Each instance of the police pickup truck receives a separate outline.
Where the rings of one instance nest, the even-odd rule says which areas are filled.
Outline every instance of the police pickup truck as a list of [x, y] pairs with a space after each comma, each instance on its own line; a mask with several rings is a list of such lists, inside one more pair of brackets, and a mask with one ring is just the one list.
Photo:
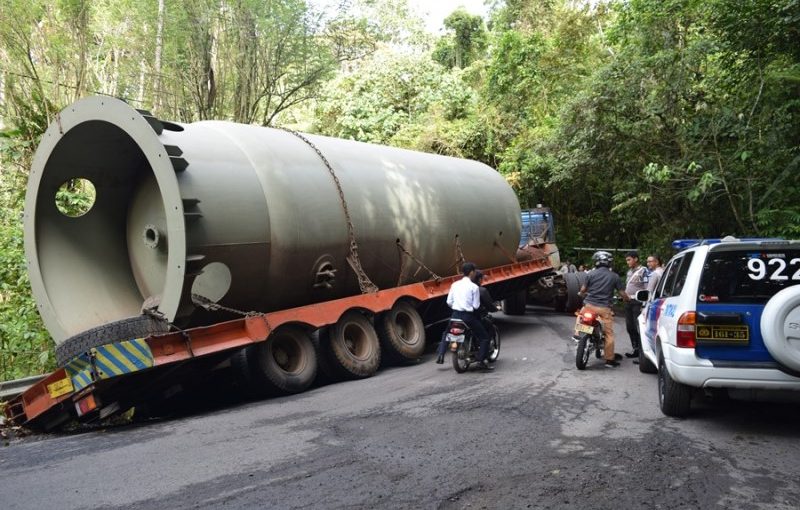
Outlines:
[[693, 393], [698, 389], [800, 390], [800, 284], [800, 242], [775, 239], [739, 239], [728, 237], [715, 240], [678, 240], [672, 246], [682, 250], [670, 260], [658, 285], [651, 296], [641, 290], [636, 297], [645, 303], [639, 322], [642, 341], [639, 368], [644, 373], [658, 373], [658, 394], [660, 409], [668, 416], [684, 416], [688, 414]]

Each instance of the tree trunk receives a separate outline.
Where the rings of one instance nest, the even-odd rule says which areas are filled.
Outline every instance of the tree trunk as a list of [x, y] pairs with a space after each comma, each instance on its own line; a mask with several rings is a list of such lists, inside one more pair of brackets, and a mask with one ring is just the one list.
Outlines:
[[163, 40], [163, 34], [165, 11], [165, 0], [158, 0], [158, 12], [156, 34], [154, 69], [153, 89], [152, 93], [153, 103], [153, 110], [158, 111], [161, 104], [161, 82], [162, 62]]

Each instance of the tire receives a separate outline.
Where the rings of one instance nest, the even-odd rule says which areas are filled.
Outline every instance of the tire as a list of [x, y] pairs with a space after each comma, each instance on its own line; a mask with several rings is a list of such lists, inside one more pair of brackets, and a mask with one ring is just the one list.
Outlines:
[[797, 324], [800, 320], [800, 286], [793, 286], [784, 289], [775, 294], [764, 306], [760, 322], [760, 328], [764, 344], [770, 354], [777, 362], [794, 371], [800, 371], [800, 351], [797, 347], [797, 341], [800, 336], [795, 329], [790, 328], [790, 323]]
[[656, 367], [644, 354], [643, 349], [640, 345], [638, 358], [639, 364], [639, 372], [649, 374], [654, 374], [658, 372]]
[[377, 326], [382, 355], [386, 361], [407, 361], [419, 359], [424, 352], [426, 345], [426, 338], [424, 324], [420, 315], [415, 306], [410, 301], [399, 301], [388, 311], [381, 314], [377, 321]]
[[590, 334], [583, 334], [580, 338], [578, 344], [576, 352], [576, 366], [578, 370], [585, 370], [587, 364], [590, 356], [589, 342]]
[[674, 381], [669, 374], [662, 356], [659, 361], [658, 374], [659, 405], [663, 414], [673, 417], [684, 417], [689, 413], [691, 398], [691, 388], [683, 384]]
[[314, 382], [318, 367], [316, 350], [309, 333], [297, 326], [285, 326], [273, 332], [267, 340], [245, 348], [241, 351], [246, 362], [246, 371], [250, 375], [245, 377], [254, 393], [258, 395], [279, 394], [296, 394], [304, 391]]
[[527, 287], [510, 295], [502, 301], [502, 310], [507, 315], [524, 315], [526, 310], [527, 294], [528, 292]]
[[336, 323], [328, 328], [326, 338], [321, 338], [321, 344], [335, 366], [337, 371], [347, 378], [364, 378], [372, 376], [378, 370], [381, 359], [381, 350], [378, 336], [370, 320], [358, 311], [352, 310], [342, 315]]
[[555, 312], [562, 313], [566, 311], [567, 297], [566, 295], [556, 295], [553, 299], [553, 308]]
[[327, 328], [322, 328], [313, 333], [312, 337], [312, 341], [316, 350], [318, 367], [317, 376], [317, 382], [320, 384], [327, 384], [338, 381], [344, 378], [344, 373], [338, 369], [338, 365], [335, 361], [327, 345], [329, 335]]
[[59, 366], [63, 366], [73, 358], [95, 347], [122, 341], [151, 336], [155, 334], [168, 332], [170, 326], [168, 322], [154, 318], [148, 315], [140, 315], [104, 324], [69, 338], [56, 347], [55, 352], [56, 360]]
[[470, 340], [466, 340], [458, 346], [457, 350], [452, 352], [452, 362], [454, 370], [458, 373], [463, 373], [467, 371], [470, 363], [468, 359], [469, 355]]
[[566, 293], [565, 312], [572, 313], [579, 309], [582, 305], [583, 300], [578, 294], [581, 287], [581, 281], [577, 273], [566, 273], [563, 275], [566, 288]]
[[492, 325], [492, 331], [493, 335], [490, 341], [490, 352], [488, 356], [488, 361], [493, 363], [497, 360], [499, 356], [501, 343], [499, 331], [496, 325]]
[[232, 369], [235, 375], [239, 387], [241, 388], [242, 394], [245, 398], [256, 398], [265, 396], [265, 392], [262, 387], [260, 392], [258, 386], [253, 379], [253, 374], [250, 368], [250, 358], [248, 349], [253, 346], [249, 346], [240, 349], [233, 354], [230, 359]]

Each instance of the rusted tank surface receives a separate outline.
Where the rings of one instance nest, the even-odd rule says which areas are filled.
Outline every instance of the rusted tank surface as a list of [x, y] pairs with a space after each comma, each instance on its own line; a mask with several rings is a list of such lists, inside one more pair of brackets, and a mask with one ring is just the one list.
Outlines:
[[[44, 135], [35, 156], [28, 185], [25, 214], [26, 253], [34, 296], [45, 324], [58, 343], [89, 328], [140, 313], [144, 303], [156, 307], [169, 319], [191, 321], [192, 293], [237, 309], [271, 311], [360, 293], [357, 276], [348, 260], [353, 239], [365, 274], [379, 289], [431, 278], [429, 270], [441, 275], [456, 273], [460, 256], [483, 267], [507, 264], [520, 239], [520, 209], [513, 191], [495, 170], [478, 162], [313, 135], [298, 135], [282, 130], [217, 121], [182, 124], [162, 122], [112, 97], [86, 97], [62, 111]], [[75, 218], [62, 214], [56, 206], [54, 197], [61, 185], [79, 177], [92, 182], [97, 196], [89, 212]]]

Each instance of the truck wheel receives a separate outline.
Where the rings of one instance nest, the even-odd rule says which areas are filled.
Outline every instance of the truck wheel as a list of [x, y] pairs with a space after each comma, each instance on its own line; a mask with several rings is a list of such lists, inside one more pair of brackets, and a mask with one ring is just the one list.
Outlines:
[[424, 324], [419, 313], [413, 304], [408, 301], [399, 301], [388, 311], [381, 314], [377, 319], [380, 343], [384, 359], [388, 361], [402, 361], [415, 360], [421, 357], [425, 349], [426, 343]]
[[244, 375], [243, 379], [256, 395], [262, 396], [274, 393], [283, 394], [295, 394], [306, 390], [314, 381], [317, 371], [317, 355], [309, 333], [297, 326], [284, 326], [273, 332], [267, 340], [244, 348], [232, 360], [232, 364]]
[[567, 297], [566, 295], [556, 295], [553, 299], [553, 307], [555, 312], [561, 313], [566, 311]]
[[282, 393], [290, 394], [299, 393], [306, 390], [314, 381], [318, 366], [316, 351], [309, 335], [303, 328], [296, 326], [285, 326], [273, 332], [267, 340], [251, 347], [254, 355], [251, 360], [251, 367], [254, 373], [254, 381], [258, 383], [262, 382], [273, 387]]
[[321, 339], [322, 347], [331, 354], [331, 361], [335, 362], [339, 371], [347, 378], [365, 378], [374, 375], [380, 365], [381, 355], [380, 343], [376, 332], [370, 320], [358, 311], [351, 310], [342, 315], [338, 321], [327, 329], [327, 339]]
[[565, 273], [563, 276], [565, 281], [566, 291], [565, 312], [572, 313], [579, 309], [582, 305], [582, 299], [578, 293], [581, 287], [581, 282], [577, 273]]
[[59, 366], [63, 366], [73, 358], [96, 347], [117, 342], [146, 337], [155, 334], [169, 332], [169, 322], [160, 320], [148, 315], [140, 315], [105, 324], [88, 330], [69, 338], [56, 347], [55, 352], [56, 360]]
[[673, 417], [685, 417], [689, 412], [691, 397], [691, 387], [674, 381], [669, 374], [662, 355], [659, 360], [658, 375], [659, 404], [662, 411], [665, 415]]
[[333, 358], [332, 354], [327, 346], [329, 336], [328, 333], [328, 328], [321, 328], [312, 335], [312, 340], [316, 350], [318, 367], [316, 382], [321, 385], [337, 382], [345, 376], [338, 368], [338, 363]]
[[512, 294], [505, 298], [502, 303], [502, 310], [507, 315], [524, 315], [526, 308], [527, 294], [528, 290], [526, 288]]

